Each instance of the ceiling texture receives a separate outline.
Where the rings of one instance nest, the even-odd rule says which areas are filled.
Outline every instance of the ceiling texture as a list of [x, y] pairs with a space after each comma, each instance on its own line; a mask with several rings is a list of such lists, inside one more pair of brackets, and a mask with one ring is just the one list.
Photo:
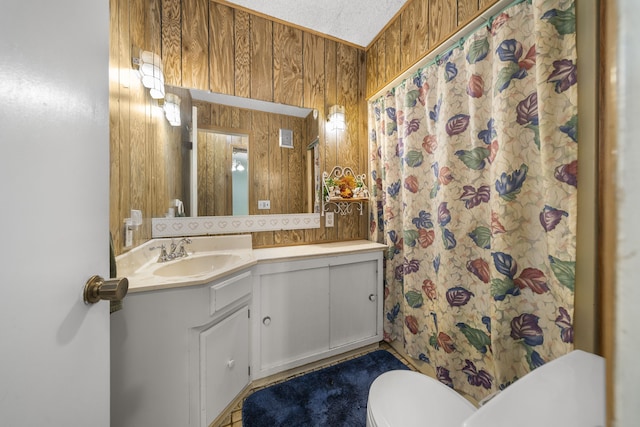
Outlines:
[[256, 12], [322, 34], [327, 35], [363, 48], [368, 46], [408, 0], [366, 0], [362, 1], [350, 0], [227, 0], [226, 3], [239, 6], [247, 10]]

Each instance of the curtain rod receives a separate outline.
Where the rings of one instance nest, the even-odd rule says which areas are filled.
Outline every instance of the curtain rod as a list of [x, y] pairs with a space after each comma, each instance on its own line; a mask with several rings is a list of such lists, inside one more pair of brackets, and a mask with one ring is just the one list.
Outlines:
[[529, 0], [500, 0], [484, 12], [462, 28], [445, 41], [428, 53], [421, 59], [400, 75], [369, 98], [368, 101], [376, 99], [389, 90], [395, 90], [404, 80], [425, 68], [437, 63], [440, 58], [446, 55], [455, 49], [462, 46], [466, 40], [472, 36], [478, 31], [493, 23], [495, 18], [510, 8]]

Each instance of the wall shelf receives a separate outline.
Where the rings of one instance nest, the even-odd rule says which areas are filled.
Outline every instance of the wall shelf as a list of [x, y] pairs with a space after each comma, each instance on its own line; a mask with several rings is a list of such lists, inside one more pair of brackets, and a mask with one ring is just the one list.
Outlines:
[[362, 216], [364, 209], [364, 205], [369, 199], [369, 194], [368, 189], [365, 183], [366, 174], [356, 175], [351, 168], [347, 167], [335, 166], [330, 173], [323, 171], [322, 181], [323, 193], [321, 214], [331, 211], [343, 216], [352, 213], [355, 208]]

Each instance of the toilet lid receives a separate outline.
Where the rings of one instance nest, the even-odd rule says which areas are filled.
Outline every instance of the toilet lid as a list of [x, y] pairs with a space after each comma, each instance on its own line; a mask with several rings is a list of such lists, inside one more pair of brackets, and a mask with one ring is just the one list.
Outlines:
[[455, 391], [429, 376], [414, 371], [399, 370], [387, 372], [379, 376], [371, 385], [368, 400], [368, 416], [376, 427], [422, 427], [426, 426], [451, 427], [460, 427], [463, 421], [476, 411], [475, 407], [467, 400]]

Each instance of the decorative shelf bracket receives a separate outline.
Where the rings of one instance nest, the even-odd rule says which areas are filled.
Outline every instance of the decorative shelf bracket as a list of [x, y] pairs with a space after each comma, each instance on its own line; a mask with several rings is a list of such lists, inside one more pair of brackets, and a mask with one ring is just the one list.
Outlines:
[[362, 215], [364, 211], [363, 203], [367, 202], [369, 198], [369, 194], [368, 189], [365, 183], [366, 174], [356, 175], [350, 167], [335, 166], [330, 173], [324, 172], [322, 178], [323, 193], [321, 213], [323, 217], [325, 212], [332, 211], [340, 215], [344, 215], [351, 214], [355, 209]]

